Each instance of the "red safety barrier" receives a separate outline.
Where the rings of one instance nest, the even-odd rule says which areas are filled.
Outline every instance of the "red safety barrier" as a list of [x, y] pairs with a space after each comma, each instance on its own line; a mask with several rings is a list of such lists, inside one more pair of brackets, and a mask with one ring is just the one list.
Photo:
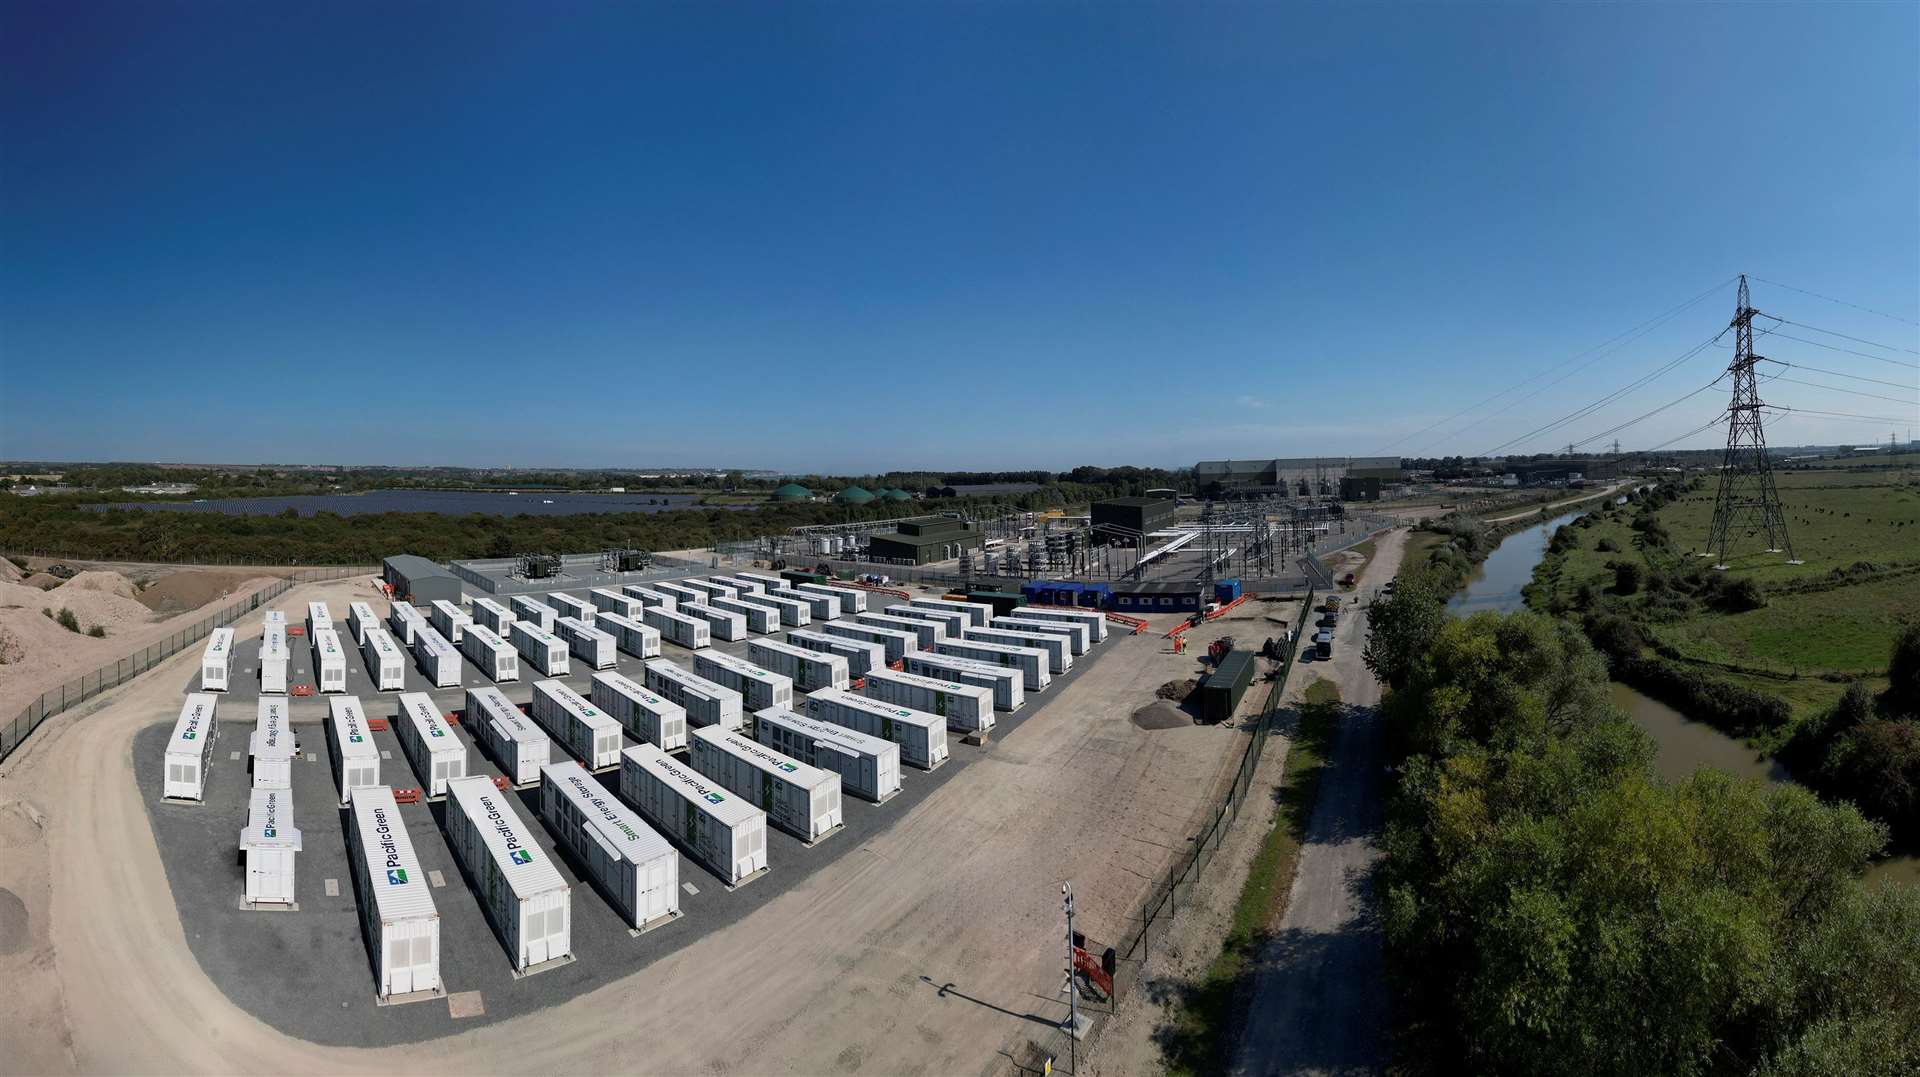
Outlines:
[[312, 686], [304, 684], [297, 684], [290, 688], [288, 695], [298, 697], [305, 697], [312, 696], [314, 693]]
[[366, 722], [370, 731], [387, 731], [390, 727], [388, 721], [383, 718], [371, 718]]
[[871, 592], [889, 595], [904, 600], [910, 600], [912, 595], [905, 591], [857, 581], [833, 581], [837, 584], [844, 584]]
[[444, 717], [448, 724], [453, 725], [459, 725], [463, 711], [454, 711], [445, 713]]
[[291, 637], [294, 636], [303, 636], [306, 634], [304, 625], [289, 625], [286, 630], [286, 634]]
[[422, 791], [417, 788], [397, 788], [393, 790], [394, 799], [397, 804], [418, 804], [422, 798]]
[[497, 775], [492, 778], [496, 788], [503, 792], [509, 790], [509, 783], [506, 777]]
[[1248, 593], [1241, 596], [1213, 611], [1194, 615], [1166, 633], [1166, 638], [1174, 638], [1197, 624], [1216, 619], [1252, 598]]
[[850, 681], [850, 690], [857, 691], [863, 690], [866, 685], [866, 680], [863, 676], [862, 678], [855, 678]]
[[1113, 997], [1114, 985], [1111, 977], [1103, 968], [1100, 961], [1081, 947], [1075, 946], [1073, 950], [1074, 965], [1097, 987], [1109, 998]]
[[904, 660], [897, 660], [888, 664], [888, 669], [898, 672], [904, 672], [905, 667]]

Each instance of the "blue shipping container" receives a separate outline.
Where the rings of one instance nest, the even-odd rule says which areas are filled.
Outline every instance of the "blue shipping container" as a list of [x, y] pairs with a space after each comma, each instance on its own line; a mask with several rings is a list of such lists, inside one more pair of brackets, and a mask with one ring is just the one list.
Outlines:
[[1235, 578], [1216, 581], [1214, 592], [1215, 600], [1223, 604], [1235, 600], [1241, 596], [1241, 581]]

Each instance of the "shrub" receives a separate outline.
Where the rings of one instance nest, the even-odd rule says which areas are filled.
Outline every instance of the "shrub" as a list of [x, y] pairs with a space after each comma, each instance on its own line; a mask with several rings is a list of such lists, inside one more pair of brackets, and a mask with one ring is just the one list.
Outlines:
[[1766, 606], [1766, 596], [1764, 590], [1751, 577], [1735, 580], [1722, 580], [1712, 599], [1713, 605], [1724, 612], [1735, 613], [1757, 609]]
[[87, 632], [88, 635], [95, 638], [105, 638], [107, 634], [103, 626], [96, 624], [90, 627]]
[[1621, 559], [1610, 562], [1609, 567], [1614, 573], [1614, 589], [1617, 594], [1631, 595], [1639, 592], [1644, 578], [1645, 570], [1639, 562]]
[[1609, 537], [1603, 537], [1596, 543], [1596, 550], [1600, 552], [1619, 552], [1620, 548], [1619, 544]]
[[62, 627], [79, 634], [81, 630], [77, 618], [69, 608], [63, 607], [55, 619]]

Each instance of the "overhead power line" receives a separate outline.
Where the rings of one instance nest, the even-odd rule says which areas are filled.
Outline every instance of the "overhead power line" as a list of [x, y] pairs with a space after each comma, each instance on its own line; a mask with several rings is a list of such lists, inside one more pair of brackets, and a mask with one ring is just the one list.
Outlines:
[[1802, 415], [1812, 415], [1896, 424], [1910, 422], [1911, 418], [1899, 418], [1880, 416], [1869, 416], [1852, 413], [1843, 413], [1813, 410], [1782, 405], [1765, 405], [1765, 407], [1787, 411]]
[[1772, 335], [1779, 339], [1795, 341], [1836, 352], [1858, 356], [1906, 368], [1920, 370], [1920, 364], [1900, 360], [1889, 357], [1836, 346], [1779, 332], [1775, 329]]
[[1586, 417], [1680, 366], [1716, 343], [1726, 331], [1722, 331], [1693, 347], [1678, 357], [1643, 375], [1632, 382], [1562, 417], [1479, 454], [1483, 456], [1493, 456], [1506, 449]]
[[1753, 277], [1754, 280], [1800, 293], [1912, 326], [1920, 327], [1920, 323], [1910, 319], [1828, 296], [1819, 293], [1763, 278]]
[[1892, 351], [1901, 351], [1913, 354], [1920, 354], [1920, 350], [1899, 346], [1889, 345], [1823, 328], [1770, 314], [1762, 315], [1782, 323], [1794, 325], [1804, 329]]
[[1777, 381], [1806, 386], [1820, 388], [1825, 390], [1898, 403], [1909, 404], [1920, 409], [1920, 399], [1911, 400], [1878, 394], [1864, 392], [1776, 375], [1767, 381]]
[[1673, 400], [1604, 431], [1577, 442], [1571, 443], [1572, 448], [1578, 448], [1618, 433], [1684, 402], [1718, 385], [1726, 376], [1726, 371], [1712, 381]]
[[1775, 364], [1852, 380], [1904, 389], [1913, 388], [1912, 383], [1902, 383], [1870, 378], [1813, 367], [1803, 364], [1767, 357], [1755, 357], [1759, 360]]

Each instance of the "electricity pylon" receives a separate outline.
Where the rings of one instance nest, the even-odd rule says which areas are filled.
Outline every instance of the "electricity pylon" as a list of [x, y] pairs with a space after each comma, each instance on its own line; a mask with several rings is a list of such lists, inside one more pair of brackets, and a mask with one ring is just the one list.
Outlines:
[[1762, 424], [1763, 404], [1758, 397], [1755, 367], [1760, 358], [1753, 353], [1752, 319], [1757, 312], [1750, 305], [1747, 281], [1743, 273], [1739, 282], [1736, 314], [1730, 326], [1735, 332], [1735, 355], [1728, 369], [1733, 376], [1732, 400], [1728, 408], [1729, 428], [1709, 542], [1710, 551], [1716, 558], [1715, 568], [1725, 570], [1729, 563], [1729, 549], [1738, 538], [1765, 532], [1768, 553], [1786, 552], [1789, 565], [1802, 563], [1794, 558], [1784, 512], [1773, 477]]

